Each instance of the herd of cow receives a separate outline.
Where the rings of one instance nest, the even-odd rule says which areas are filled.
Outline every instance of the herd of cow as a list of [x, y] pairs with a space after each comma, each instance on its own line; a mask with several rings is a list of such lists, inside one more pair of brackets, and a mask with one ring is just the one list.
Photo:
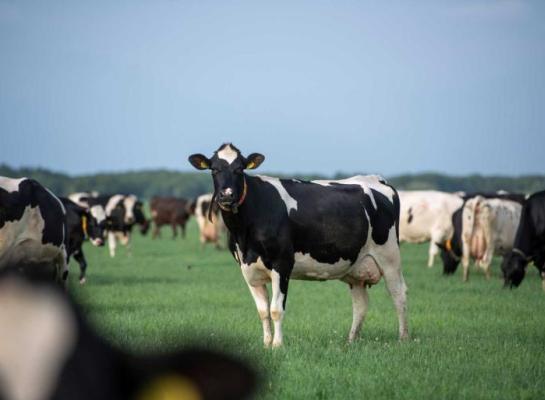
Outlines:
[[[400, 340], [408, 337], [406, 297], [407, 288], [401, 271], [400, 241], [415, 243], [430, 241], [428, 266], [433, 266], [435, 256], [440, 253], [445, 274], [453, 274], [461, 261], [463, 268], [463, 280], [467, 282], [471, 258], [490, 278], [490, 267], [493, 255], [503, 255], [502, 270], [506, 286], [518, 286], [524, 277], [527, 265], [532, 261], [539, 270], [545, 286], [545, 190], [529, 196], [502, 192], [470, 194], [432, 191], [397, 191], [380, 176], [356, 176], [341, 180], [304, 181], [246, 174], [245, 170], [256, 169], [266, 159], [262, 154], [253, 153], [246, 157], [231, 143], [219, 147], [210, 158], [200, 154], [192, 154], [188, 160], [197, 170], [211, 170], [214, 192], [191, 201], [175, 198], [153, 198], [150, 202], [154, 238], [160, 235], [160, 226], [170, 225], [176, 238], [179, 226], [184, 237], [187, 220], [194, 214], [199, 226], [201, 243], [214, 242], [218, 247], [221, 233], [227, 231], [228, 247], [238, 264], [255, 302], [262, 325], [264, 346], [282, 346], [283, 340], [282, 327], [290, 279], [318, 280], [340, 280], [347, 284], [352, 297], [353, 317], [348, 341], [356, 340], [367, 311], [368, 288], [384, 278], [398, 315]], [[145, 216], [142, 202], [134, 195], [98, 195], [94, 193], [77, 193], [60, 199], [33, 179], [0, 178], [0, 270], [12, 265], [36, 275], [66, 282], [69, 258], [73, 256], [80, 265], [80, 282], [85, 283], [86, 261], [81, 247], [86, 236], [93, 245], [102, 246], [107, 239], [111, 257], [115, 256], [117, 240], [129, 248], [131, 232], [137, 224], [144, 235], [151, 225]], [[272, 286], [270, 302], [266, 283]]]

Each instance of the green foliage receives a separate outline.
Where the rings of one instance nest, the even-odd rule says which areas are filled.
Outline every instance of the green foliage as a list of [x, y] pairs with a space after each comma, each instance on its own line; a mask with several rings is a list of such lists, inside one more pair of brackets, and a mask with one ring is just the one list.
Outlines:
[[132, 257], [121, 247], [115, 259], [109, 258], [106, 248], [85, 247], [89, 263], [87, 286], [80, 287], [77, 282], [77, 264], [71, 263], [70, 289], [83, 304], [86, 313], [102, 333], [119, 346], [143, 352], [153, 349], [167, 350], [189, 342], [220, 349], [252, 361], [263, 371], [262, 388], [258, 398], [273, 399], [455, 399], [542, 398], [545, 391], [544, 312], [545, 298], [536, 269], [531, 267], [525, 280], [517, 290], [502, 289], [498, 259], [493, 262], [493, 279], [487, 281], [482, 273], [472, 269], [469, 283], [462, 284], [460, 270], [455, 276], [445, 277], [437, 266], [431, 270], [426, 267], [427, 245], [402, 245], [404, 274], [409, 288], [409, 318], [411, 338], [406, 344], [397, 342], [397, 319], [391, 300], [382, 282], [369, 290], [370, 304], [361, 339], [349, 346], [345, 341], [351, 322], [351, 299], [346, 285], [338, 281], [320, 282], [291, 281], [284, 324], [285, 347], [277, 350], [263, 349], [261, 326], [253, 300], [234, 260], [228, 252], [215, 250], [212, 246], [200, 249], [195, 221], [191, 220], [186, 239], [171, 240], [168, 228], [160, 241], [135, 234]]
[[[0, 165], [0, 176], [18, 177], [25, 176], [34, 178], [59, 195], [66, 195], [74, 192], [95, 190], [101, 193], [133, 193], [144, 199], [148, 199], [155, 195], [168, 195], [192, 198], [198, 195], [212, 190], [212, 183], [209, 174], [201, 172], [184, 172], [165, 170], [149, 170], [76, 176], [53, 172], [39, 168], [27, 168], [15, 169], [5, 165]], [[505, 190], [511, 192], [531, 193], [545, 189], [545, 175], [533, 175], [516, 177], [471, 175], [466, 177], [461, 177], [430, 173], [404, 175], [388, 177], [389, 182], [401, 190], [433, 189], [451, 192], [456, 191], [474, 192], [479, 191], [491, 192], [499, 190]], [[303, 179], [322, 179], [329, 178], [316, 174], [294, 174], [293, 176]], [[330, 178], [340, 179], [354, 174], [337, 173]], [[270, 174], [274, 176], [287, 177], [281, 174]]]

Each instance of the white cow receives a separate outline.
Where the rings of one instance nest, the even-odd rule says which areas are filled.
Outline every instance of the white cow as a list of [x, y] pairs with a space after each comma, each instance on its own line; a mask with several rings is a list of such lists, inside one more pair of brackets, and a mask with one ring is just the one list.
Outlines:
[[469, 264], [470, 258], [474, 259], [476, 264], [485, 271], [486, 277], [490, 279], [490, 267], [493, 255], [504, 255], [513, 248], [516, 232], [519, 224], [522, 207], [520, 203], [514, 201], [502, 199], [487, 199], [481, 196], [476, 196], [465, 203], [462, 213], [462, 250], [463, 280], [467, 281], [469, 273]]
[[401, 208], [400, 217], [400, 241], [412, 243], [419, 243], [430, 241], [428, 263], [428, 267], [432, 267], [434, 262], [434, 257], [439, 253], [439, 249], [436, 243], [443, 243], [453, 235], [452, 216], [456, 210], [463, 206], [463, 200], [458, 194], [454, 194], [437, 191], [399, 191], [400, 203]]

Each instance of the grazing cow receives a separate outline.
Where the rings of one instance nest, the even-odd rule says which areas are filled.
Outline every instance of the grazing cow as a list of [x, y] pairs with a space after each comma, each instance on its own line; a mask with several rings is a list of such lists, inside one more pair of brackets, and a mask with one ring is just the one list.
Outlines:
[[116, 243], [118, 239], [123, 245], [127, 246], [128, 252], [130, 255], [130, 235], [135, 224], [140, 225], [140, 231], [144, 236], [149, 228], [149, 222], [146, 218], [143, 209], [143, 203], [134, 195], [127, 195], [117, 194], [115, 195], [102, 195], [95, 198], [89, 198], [88, 201], [91, 207], [98, 204], [103, 206], [108, 220], [108, 224], [107, 233], [110, 256], [115, 258]]
[[9, 264], [39, 263], [43, 265], [48, 265], [48, 273], [60, 283], [66, 279], [68, 271], [67, 266], [67, 244], [66, 211], [60, 200], [49, 190], [34, 180], [26, 178], [14, 179], [0, 176], [0, 270]]
[[506, 286], [515, 287], [519, 286], [525, 275], [526, 266], [532, 261], [540, 272], [543, 290], [545, 290], [545, 190], [532, 194], [525, 202], [522, 209], [520, 221], [517, 230], [513, 248], [511, 252], [504, 258], [502, 265], [502, 269]]
[[154, 228], [152, 237], [155, 238], [160, 235], [160, 228], [164, 225], [171, 225], [173, 234], [173, 239], [177, 237], [178, 225], [181, 229], [182, 235], [185, 239], [186, 231], [186, 225], [191, 215], [189, 201], [183, 198], [169, 197], [164, 197], [154, 196], [150, 202], [151, 218], [154, 224]]
[[[357, 336], [367, 310], [367, 287], [376, 284], [383, 275], [398, 313], [400, 339], [408, 338], [408, 326], [406, 318], [406, 287], [402, 273], [399, 246], [399, 199], [396, 190], [378, 176], [357, 176], [342, 180], [305, 181], [246, 175], [243, 170], [256, 168], [265, 160], [263, 155], [254, 153], [245, 158], [233, 144], [223, 144], [210, 159], [201, 154], [190, 155], [189, 161], [196, 169], [211, 169], [215, 191], [212, 200], [217, 203], [230, 234], [230, 249], [240, 265], [242, 273], [254, 298], [263, 327], [264, 345], [282, 346], [282, 326], [290, 278], [319, 281], [337, 279], [349, 284], [353, 303], [353, 320], [348, 339], [352, 342]], [[270, 310], [266, 282], [271, 282], [272, 296]], [[274, 323], [274, 339], [271, 335], [269, 315]]]
[[[521, 204], [524, 200], [524, 195], [503, 193], [485, 193], [477, 194], [473, 193], [463, 196], [463, 205], [452, 215], [453, 235], [445, 241], [435, 243], [440, 247], [444, 274], [449, 275], [455, 272], [464, 254], [464, 248], [466, 253], [466, 267], [463, 271], [467, 271], [470, 257], [476, 258], [477, 264], [486, 270], [489, 277], [490, 257], [494, 254], [504, 254], [506, 243], [512, 243], [509, 237], [509, 231], [513, 231], [514, 222], [508, 220], [516, 217], [517, 206], [511, 203]], [[498, 202], [486, 203], [488, 200], [495, 200], [506, 201], [505, 207], [500, 207]], [[463, 272], [466, 280], [469, 272]], [[484, 212], [475, 214], [476, 209]], [[483, 209], [483, 201], [487, 204]], [[492, 242], [492, 246], [485, 245]], [[462, 235], [465, 229], [466, 235]]]
[[434, 259], [438, 253], [439, 249], [436, 243], [443, 243], [451, 237], [453, 232], [452, 220], [452, 216], [455, 211], [462, 206], [463, 202], [462, 198], [457, 194], [453, 194], [437, 191], [399, 191], [400, 204], [401, 208], [400, 217], [400, 241], [405, 241], [411, 243], [419, 243], [430, 241], [428, 257], [428, 267], [433, 267]]
[[104, 400], [227, 399], [237, 399], [248, 398], [254, 391], [256, 384], [256, 373], [244, 363], [221, 353], [193, 348], [168, 354], [135, 355], [114, 347], [97, 334], [85, 320], [84, 315], [65, 293], [40, 279], [25, 279], [19, 275], [3, 271], [0, 276], [0, 398], [7, 400]]
[[86, 280], [86, 274], [87, 262], [82, 248], [83, 242], [87, 236], [93, 245], [97, 246], [101, 246], [105, 243], [103, 239], [106, 226], [106, 218], [99, 222], [86, 208], [81, 207], [69, 199], [60, 197], [66, 211], [67, 230], [69, 239], [68, 244], [68, 263], [72, 255], [80, 265], [80, 284], [84, 284]]
[[219, 206], [212, 200], [213, 194], [205, 194], [197, 197], [195, 201], [195, 216], [199, 229], [199, 235], [201, 246], [202, 247], [207, 243], [215, 243], [216, 248], [220, 249], [220, 238], [222, 233], [225, 229], [225, 225], [221, 216]]

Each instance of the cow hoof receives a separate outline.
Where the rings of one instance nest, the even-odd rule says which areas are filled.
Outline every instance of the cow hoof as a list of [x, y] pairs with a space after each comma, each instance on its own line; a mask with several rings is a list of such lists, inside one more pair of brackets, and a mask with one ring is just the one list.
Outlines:
[[401, 342], [407, 342], [409, 340], [409, 336], [408, 333], [407, 333], [400, 335], [399, 340]]
[[86, 278], [81, 278], [79, 281], [80, 285], [85, 285], [86, 281]]
[[272, 345], [272, 349], [277, 349], [281, 348], [283, 344], [281, 343], [283, 342], [273, 342]]

